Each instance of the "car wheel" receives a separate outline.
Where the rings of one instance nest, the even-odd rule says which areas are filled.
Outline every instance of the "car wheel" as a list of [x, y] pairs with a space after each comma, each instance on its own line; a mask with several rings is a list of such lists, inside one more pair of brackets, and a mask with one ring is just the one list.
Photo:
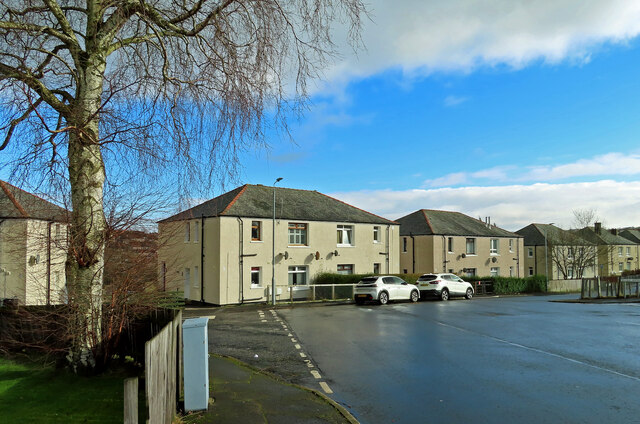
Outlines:
[[415, 290], [411, 292], [410, 299], [413, 302], [417, 302], [419, 298], [419, 293]]
[[442, 301], [446, 301], [449, 300], [449, 293], [448, 289], [444, 288], [441, 292], [440, 297]]
[[466, 299], [471, 299], [473, 296], [473, 290], [470, 288], [468, 288], [466, 292], [466, 296], [465, 294]]
[[389, 299], [388, 293], [384, 292], [381, 292], [379, 296], [379, 303], [382, 305], [384, 305], [388, 303]]

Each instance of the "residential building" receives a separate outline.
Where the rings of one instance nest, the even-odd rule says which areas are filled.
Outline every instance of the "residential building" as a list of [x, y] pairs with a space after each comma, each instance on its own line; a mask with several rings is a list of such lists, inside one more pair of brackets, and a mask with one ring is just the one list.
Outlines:
[[68, 211], [35, 195], [31, 194], [3, 181], [0, 181], [0, 299], [15, 299], [21, 304], [32, 305], [57, 304], [65, 301], [65, 265], [67, 254]]
[[635, 247], [626, 247], [624, 252], [626, 256], [634, 258], [638, 258], [638, 260], [634, 262], [634, 260], [629, 261], [625, 262], [625, 270], [627, 271], [640, 269], [638, 265], [640, 262], [640, 230], [635, 228], [619, 230], [618, 234], [634, 243], [635, 243]]
[[[273, 275], [275, 279], [277, 298], [288, 299], [295, 286], [309, 285], [316, 274], [323, 272], [344, 273], [397, 273], [399, 269], [398, 254], [398, 225], [394, 222], [377, 216], [315, 191], [311, 191], [258, 185], [245, 185], [159, 222], [159, 239], [158, 252], [160, 284], [168, 290], [184, 290], [184, 298], [218, 305], [265, 301], [269, 297]], [[274, 198], [276, 219], [274, 223]]]
[[549, 280], [574, 279], [594, 276], [597, 257], [597, 250], [595, 245], [583, 239], [573, 232], [561, 229], [551, 224], [541, 224], [533, 223], [515, 232], [524, 237], [524, 251], [525, 275], [529, 276], [536, 275], [546, 275]]
[[619, 235], [617, 229], [606, 230], [602, 228], [601, 223], [598, 222], [594, 224], [594, 228], [586, 227], [575, 232], [582, 238], [597, 246], [597, 275], [601, 276], [616, 275], [621, 275], [623, 271], [628, 270], [639, 269], [638, 247], [637, 243]]
[[400, 225], [400, 267], [403, 273], [413, 273], [451, 272], [459, 275], [504, 276], [520, 277], [524, 275], [523, 248], [523, 237], [490, 224], [457, 212], [421, 209], [396, 220]]

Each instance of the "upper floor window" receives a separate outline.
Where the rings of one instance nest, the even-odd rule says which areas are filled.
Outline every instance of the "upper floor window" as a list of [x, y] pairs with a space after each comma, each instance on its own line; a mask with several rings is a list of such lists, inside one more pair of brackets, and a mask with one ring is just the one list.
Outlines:
[[380, 241], [380, 227], [378, 226], [374, 226], [373, 229], [373, 242], [375, 243], [379, 243]]
[[447, 244], [447, 250], [449, 253], [453, 253], [454, 251], [454, 247], [453, 242], [454, 244], [453, 237], [448, 237]]
[[531, 258], [533, 257], [533, 253], [534, 251], [532, 247], [529, 247], [528, 250], [528, 257]]
[[337, 244], [340, 245], [349, 245], [349, 246], [353, 245], [353, 226], [349, 225], [337, 225]]
[[307, 245], [307, 223], [289, 223], [288, 229], [289, 245]]
[[623, 256], [623, 247], [618, 247], [618, 254], [619, 256]]
[[626, 247], [626, 256], [630, 256], [631, 254], [631, 249], [630, 247]]
[[407, 238], [405, 237], [403, 237], [403, 247], [402, 251], [405, 252], [407, 252]]
[[184, 240], [185, 242], [189, 242], [191, 238], [190, 224], [191, 223], [187, 222], [185, 224], [185, 236]]
[[261, 221], [252, 221], [251, 234], [251, 240], [254, 241], [260, 241], [262, 240]]
[[509, 252], [512, 253], [514, 252], [513, 248], [513, 244], [514, 240], [513, 239], [509, 239]]
[[466, 254], [476, 254], [476, 239], [474, 238], [467, 238], [466, 241]]
[[574, 251], [573, 247], [568, 247], [567, 257], [568, 259], [572, 259], [574, 256]]
[[198, 242], [199, 240], [199, 236], [200, 232], [199, 225], [200, 223], [196, 221], [195, 223], [194, 221], [194, 242]]
[[497, 255], [499, 252], [499, 239], [491, 239], [490, 242], [490, 254]]

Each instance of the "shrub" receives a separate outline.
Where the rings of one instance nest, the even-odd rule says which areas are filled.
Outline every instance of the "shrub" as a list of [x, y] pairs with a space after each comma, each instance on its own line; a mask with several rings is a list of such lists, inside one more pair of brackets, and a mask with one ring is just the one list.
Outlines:
[[[362, 278], [375, 275], [374, 273], [362, 274], [351, 274], [347, 275], [334, 273], [325, 272], [316, 274], [312, 281], [312, 284], [357, 284]], [[387, 275], [392, 275], [397, 276], [409, 283], [414, 284], [421, 274], [384, 274]]]

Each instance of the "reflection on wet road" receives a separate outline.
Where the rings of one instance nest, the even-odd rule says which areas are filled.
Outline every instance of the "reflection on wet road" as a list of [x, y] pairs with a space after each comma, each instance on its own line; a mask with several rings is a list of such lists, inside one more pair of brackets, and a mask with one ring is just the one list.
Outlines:
[[468, 422], [480, 423], [603, 422], [636, 422], [640, 414], [640, 403], [636, 401], [640, 387], [640, 304], [578, 304], [549, 302], [559, 296], [533, 297], [486, 298], [445, 302], [427, 301], [416, 304], [401, 303], [384, 306], [357, 306], [353, 305], [284, 309], [279, 311], [313, 358], [334, 392], [331, 396], [348, 407], [362, 423], [435, 423]]

